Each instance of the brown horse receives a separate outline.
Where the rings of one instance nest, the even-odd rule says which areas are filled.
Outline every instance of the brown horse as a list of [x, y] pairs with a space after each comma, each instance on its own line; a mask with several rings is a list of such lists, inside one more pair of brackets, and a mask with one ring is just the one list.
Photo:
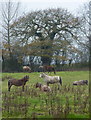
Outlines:
[[42, 84], [37, 82], [36, 84], [36, 88], [38, 88], [38, 86], [40, 90], [44, 92], [50, 92], [51, 90], [51, 88], [50, 87], [46, 85], [42, 85]]
[[24, 87], [26, 83], [29, 79], [29, 75], [28, 77], [27, 75], [21, 79], [18, 80], [14, 79], [10, 79], [8, 82], [8, 90], [9, 92], [12, 85], [18, 86], [22, 86], [22, 91], [24, 91]]
[[43, 66], [39, 66], [40, 69], [42, 69], [42, 72], [48, 72], [48, 73], [53, 71], [55, 75], [56, 73], [55, 68], [52, 66], [45, 65]]
[[28, 66], [23, 66], [23, 71], [27, 72], [31, 72], [31, 68]]

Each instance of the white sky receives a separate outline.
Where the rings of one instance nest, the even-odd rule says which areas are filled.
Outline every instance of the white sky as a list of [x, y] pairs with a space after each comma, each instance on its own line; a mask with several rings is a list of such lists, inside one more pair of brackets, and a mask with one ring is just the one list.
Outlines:
[[[22, 12], [26, 12], [24, 13], [28, 12], [42, 9], [52, 8], [56, 8], [60, 7], [68, 9], [68, 11], [72, 12], [73, 14], [76, 13], [77, 10], [85, 3], [91, 1], [89, 0], [11, 0], [11, 1], [15, 2], [19, 1], [21, 4], [22, 9], [21, 7]], [[9, 0], [0, 0], [0, 2], [4, 2]]]
[[49, 8], [56, 8], [60, 7], [68, 9], [68, 11], [73, 12], [71, 13], [76, 13], [77, 10], [85, 3], [91, 1], [89, 0], [20, 0], [22, 4], [22, 6], [24, 10], [24, 11], [28, 12], [32, 10], [46, 9]]

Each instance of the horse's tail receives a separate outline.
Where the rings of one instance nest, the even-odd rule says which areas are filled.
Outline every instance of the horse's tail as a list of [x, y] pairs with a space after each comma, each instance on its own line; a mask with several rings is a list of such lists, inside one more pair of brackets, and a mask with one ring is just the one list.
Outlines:
[[10, 86], [10, 79], [8, 82], [8, 86]]
[[59, 80], [61, 87], [62, 85], [62, 81], [61, 76]]
[[8, 84], [8, 91], [10, 91], [11, 83], [9, 79]]

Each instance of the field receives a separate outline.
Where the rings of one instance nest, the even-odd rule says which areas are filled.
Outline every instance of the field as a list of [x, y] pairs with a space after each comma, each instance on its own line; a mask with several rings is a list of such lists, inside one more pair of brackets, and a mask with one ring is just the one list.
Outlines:
[[[63, 85], [59, 87], [61, 88], [58, 91], [58, 84], [50, 85], [52, 91], [46, 93], [39, 90], [39, 88], [35, 88], [35, 84], [38, 82], [45, 84], [42, 78], [39, 78], [40, 73], [36, 72], [32, 73], [2, 73], [2, 117], [5, 118], [89, 118], [89, 90], [87, 85], [81, 86], [74, 86], [72, 85], [73, 81], [82, 80], [89, 80], [89, 71], [73, 71], [75, 72], [69, 71], [71, 72], [57, 72], [56, 76], [57, 75], [61, 76], [62, 78]], [[26, 83], [25, 90], [23, 93], [21, 87], [12, 86], [10, 92], [8, 92], [8, 88], [7, 84], [9, 77], [15, 78], [20, 79], [18, 78], [22, 78], [26, 75], [29, 75], [29, 81]], [[53, 76], [54, 74], [52, 73], [49, 75]]]

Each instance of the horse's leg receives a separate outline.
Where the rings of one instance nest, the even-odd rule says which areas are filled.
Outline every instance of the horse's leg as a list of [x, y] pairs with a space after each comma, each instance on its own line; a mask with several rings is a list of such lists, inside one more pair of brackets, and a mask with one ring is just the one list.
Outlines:
[[54, 69], [54, 74], [56, 74], [55, 70]]
[[62, 87], [62, 81], [61, 76], [59, 82]]
[[43, 70], [44, 73], [46, 71], [44, 67]]
[[53, 67], [54, 74], [56, 74], [55, 69]]
[[49, 71], [47, 72], [51, 74], [51, 70], [50, 69], [46, 70]]
[[9, 85], [8, 88], [8, 90], [9, 92], [12, 85]]
[[49, 86], [49, 83], [47, 81], [47, 86]]
[[22, 87], [22, 91], [24, 91], [24, 84]]
[[58, 90], [60, 90], [60, 83], [58, 83]]

